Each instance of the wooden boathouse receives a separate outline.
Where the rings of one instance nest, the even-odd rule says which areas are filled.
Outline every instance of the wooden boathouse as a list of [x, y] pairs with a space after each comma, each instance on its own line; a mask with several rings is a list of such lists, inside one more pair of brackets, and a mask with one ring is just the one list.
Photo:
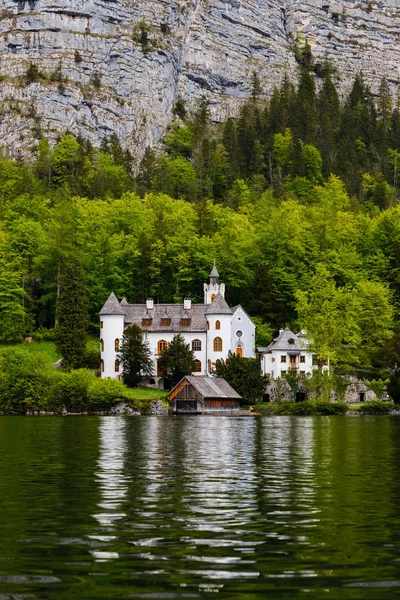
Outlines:
[[173, 412], [176, 414], [222, 413], [227, 414], [238, 411], [241, 397], [227, 382], [225, 379], [205, 376], [185, 376], [171, 391], [168, 397], [170, 402], [173, 402]]

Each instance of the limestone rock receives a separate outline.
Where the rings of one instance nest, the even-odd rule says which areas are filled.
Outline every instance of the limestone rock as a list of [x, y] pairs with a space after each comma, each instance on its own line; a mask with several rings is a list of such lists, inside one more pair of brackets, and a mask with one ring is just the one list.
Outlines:
[[[311, 44], [316, 60], [332, 59], [338, 69], [341, 87], [345, 90], [356, 73], [361, 69], [376, 92], [381, 75], [386, 75], [394, 92], [400, 76], [400, 8], [398, 0], [335, 0], [328, 3], [315, 0], [110, 0], [0, 0], [0, 136], [6, 150], [27, 152], [34, 147], [42, 133], [54, 140], [58, 134], [67, 130], [86, 137], [96, 146], [114, 131], [139, 161], [146, 146], [157, 143], [170, 120], [174, 103], [179, 96], [190, 104], [204, 95], [209, 99], [213, 118], [220, 121], [236, 111], [249, 92], [252, 71], [258, 71], [266, 97], [287, 71], [295, 77], [294, 43], [299, 34]], [[28, 85], [25, 78], [30, 62], [36, 64], [43, 77]]]

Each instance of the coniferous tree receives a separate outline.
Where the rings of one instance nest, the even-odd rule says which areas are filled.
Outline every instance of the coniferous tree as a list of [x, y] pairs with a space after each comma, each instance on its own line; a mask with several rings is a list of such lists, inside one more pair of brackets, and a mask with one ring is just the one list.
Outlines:
[[79, 368], [83, 364], [86, 350], [87, 332], [89, 321], [83, 269], [81, 265], [75, 260], [71, 260], [63, 267], [60, 282], [60, 292], [57, 301], [57, 318], [58, 322], [55, 331], [56, 337], [55, 339], [57, 351], [62, 355], [63, 363], [67, 368]]
[[340, 127], [341, 110], [339, 97], [335, 86], [332, 80], [329, 67], [325, 72], [324, 80], [318, 96], [317, 104], [318, 118], [317, 146], [321, 153], [323, 160], [323, 172], [326, 177], [333, 171], [336, 155], [336, 150], [337, 134]]
[[291, 122], [291, 128], [295, 137], [299, 138], [305, 143], [315, 143], [317, 128], [316, 90], [314, 77], [305, 67], [300, 70], [299, 86], [294, 101]]
[[143, 339], [143, 334], [140, 327], [134, 323], [125, 329], [120, 347], [119, 359], [121, 364], [123, 373], [122, 376], [124, 383], [129, 387], [137, 387], [144, 377], [151, 377], [153, 373], [153, 363], [151, 359], [151, 353], [148, 341]]
[[164, 376], [172, 385], [176, 385], [184, 376], [189, 375], [194, 371], [195, 365], [195, 359], [194, 354], [189, 345], [185, 343], [183, 336], [180, 334], [176, 334], [161, 356], [158, 361], [159, 368], [163, 372]]
[[222, 359], [216, 361], [215, 368], [215, 374], [219, 377], [224, 378], [233, 388], [238, 393], [242, 396], [244, 400], [250, 403], [259, 401], [263, 397], [268, 380], [267, 376], [262, 375], [259, 360], [252, 358], [244, 358], [229, 351], [226, 361]]

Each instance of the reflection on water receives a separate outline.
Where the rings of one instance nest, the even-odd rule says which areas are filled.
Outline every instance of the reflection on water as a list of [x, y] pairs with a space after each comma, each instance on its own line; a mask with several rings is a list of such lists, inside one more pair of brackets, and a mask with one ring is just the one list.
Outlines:
[[399, 452], [400, 420], [383, 417], [247, 418], [202, 416], [197, 418], [117, 417], [34, 419], [2, 417], [0, 423], [0, 599], [23, 598], [46, 600], [132, 598], [205, 598], [217, 593], [219, 598], [298, 598], [302, 597], [363, 598], [394, 598], [400, 583]]

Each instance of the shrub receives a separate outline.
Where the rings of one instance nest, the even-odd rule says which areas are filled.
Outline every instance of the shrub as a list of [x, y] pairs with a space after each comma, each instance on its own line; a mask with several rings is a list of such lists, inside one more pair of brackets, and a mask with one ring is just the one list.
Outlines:
[[65, 374], [61, 381], [60, 390], [61, 401], [68, 411], [73, 412], [78, 412], [87, 410], [89, 403], [89, 387], [95, 378], [93, 374], [89, 371], [84, 369], [80, 369], [75, 371]]
[[55, 334], [54, 329], [49, 329], [42, 327], [41, 327], [33, 334], [34, 340], [37, 342], [50, 341], [54, 341], [55, 338]]
[[375, 415], [384, 414], [389, 414], [394, 408], [393, 402], [372, 401], [370, 402], [363, 403], [363, 405], [355, 409], [361, 414]]
[[54, 392], [58, 384], [58, 375], [49, 363], [47, 354], [40, 352], [32, 353], [27, 350], [22, 350], [9, 349], [0, 356], [0, 408], [8, 413], [21, 414], [27, 410], [54, 409]]
[[121, 381], [110, 379], [102, 379], [94, 378], [89, 385], [87, 397], [88, 399], [88, 403], [87, 408], [92, 411], [102, 410], [106, 410], [110, 408], [115, 404], [126, 399], [126, 391], [124, 386]]

